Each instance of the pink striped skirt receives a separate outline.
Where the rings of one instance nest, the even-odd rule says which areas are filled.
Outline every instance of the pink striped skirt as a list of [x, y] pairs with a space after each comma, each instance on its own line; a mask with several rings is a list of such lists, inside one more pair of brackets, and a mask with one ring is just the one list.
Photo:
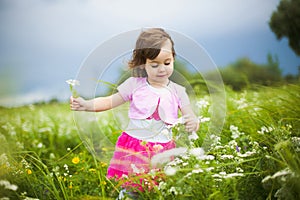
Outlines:
[[171, 141], [166, 143], [152, 142], [148, 142], [132, 137], [125, 132], [118, 138], [116, 145], [114, 154], [110, 162], [107, 173], [107, 178], [113, 178], [120, 179], [124, 175], [130, 175], [143, 174], [148, 172], [152, 169], [151, 162], [151, 158], [155, 155], [162, 152], [170, 149], [175, 148], [175, 142]]

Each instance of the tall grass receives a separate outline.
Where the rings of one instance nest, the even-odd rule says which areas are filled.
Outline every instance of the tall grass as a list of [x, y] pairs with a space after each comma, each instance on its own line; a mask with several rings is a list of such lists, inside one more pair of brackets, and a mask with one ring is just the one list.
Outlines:
[[[204, 139], [208, 132], [211, 114], [209, 109], [211, 104], [209, 96], [202, 96], [197, 99], [208, 103], [200, 105], [199, 114], [204, 119], [198, 134], [200, 138], [193, 142], [186, 153], [177, 157], [165, 165], [161, 171], [130, 177], [126, 181], [142, 183], [144, 191], [140, 192], [140, 199], [277, 199], [297, 199], [300, 195], [300, 104], [300, 85], [287, 85], [279, 88], [261, 87], [237, 93], [227, 88], [227, 108], [226, 121], [221, 135], [210, 134], [213, 142], [208, 150], [204, 155], [199, 152]], [[99, 113], [92, 126], [87, 129], [89, 133], [82, 134], [74, 122], [74, 117], [67, 104], [49, 104], [47, 105], [31, 105], [15, 108], [0, 108], [1, 115], [0, 126], [0, 198], [21, 199], [114, 199], [118, 194], [121, 183], [111, 181], [106, 179], [107, 161], [112, 152], [110, 142], [114, 143], [120, 132], [120, 127], [116, 124], [112, 113]], [[99, 143], [100, 137], [99, 130], [108, 135], [107, 140]], [[178, 128], [173, 132], [184, 134], [184, 129]]]

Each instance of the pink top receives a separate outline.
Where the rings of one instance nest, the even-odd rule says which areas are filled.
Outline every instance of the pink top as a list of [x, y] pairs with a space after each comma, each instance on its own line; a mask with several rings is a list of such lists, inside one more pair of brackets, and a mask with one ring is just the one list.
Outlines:
[[129, 118], [136, 119], [145, 119], [153, 117], [153, 113], [157, 112], [161, 120], [168, 124], [173, 124], [177, 121], [178, 117], [178, 109], [190, 104], [189, 99], [184, 87], [177, 84], [171, 81], [169, 85], [164, 88], [155, 88], [148, 84], [145, 77], [141, 78], [134, 77], [130, 77], [125, 81], [117, 88], [120, 94], [125, 101], [130, 101]]

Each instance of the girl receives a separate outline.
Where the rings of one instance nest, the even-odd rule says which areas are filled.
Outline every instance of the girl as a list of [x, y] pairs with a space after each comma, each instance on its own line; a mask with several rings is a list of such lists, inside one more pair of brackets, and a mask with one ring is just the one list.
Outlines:
[[110, 96], [96, 98], [89, 100], [84, 100], [82, 97], [76, 98], [71, 97], [70, 104], [72, 110], [81, 111], [94, 111], [98, 112], [108, 110], [123, 104], [128, 101], [130, 102], [129, 113], [128, 113], [130, 120], [127, 128], [118, 139], [113, 157], [108, 168], [107, 177], [120, 179], [124, 175], [128, 175], [146, 173], [151, 170], [150, 162], [152, 157], [156, 154], [175, 147], [175, 143], [172, 139], [172, 134], [167, 125], [175, 124], [178, 118], [178, 110], [179, 108], [184, 119], [186, 130], [189, 132], [197, 131], [199, 127], [199, 123], [191, 107], [185, 88], [169, 80], [169, 77], [173, 74], [175, 56], [174, 43], [170, 36], [163, 29], [157, 28], [152, 28], [142, 31], [137, 40], [131, 61], [129, 63], [129, 67], [132, 71], [132, 76], [126, 80], [117, 88], [118, 92]]

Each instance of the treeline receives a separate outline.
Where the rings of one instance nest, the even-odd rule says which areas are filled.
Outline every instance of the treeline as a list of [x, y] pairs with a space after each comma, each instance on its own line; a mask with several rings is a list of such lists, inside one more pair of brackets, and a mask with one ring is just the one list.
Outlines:
[[[276, 86], [285, 84], [290, 83], [295, 83], [300, 81], [300, 77], [299, 75], [299, 71], [297, 75], [290, 74], [286, 75], [282, 75], [282, 71], [279, 66], [279, 62], [277, 57], [270, 54], [268, 54], [267, 59], [267, 63], [259, 64], [255, 63], [248, 58], [241, 58], [229, 65], [224, 67], [219, 67], [218, 70], [222, 77], [224, 84], [232, 88], [233, 90], [238, 91], [245, 89], [248, 89], [255, 85], [272, 86]], [[190, 76], [193, 79], [203, 79], [195, 74]], [[215, 72], [211, 72], [205, 77], [213, 77]], [[300, 65], [299, 70], [300, 72]]]

